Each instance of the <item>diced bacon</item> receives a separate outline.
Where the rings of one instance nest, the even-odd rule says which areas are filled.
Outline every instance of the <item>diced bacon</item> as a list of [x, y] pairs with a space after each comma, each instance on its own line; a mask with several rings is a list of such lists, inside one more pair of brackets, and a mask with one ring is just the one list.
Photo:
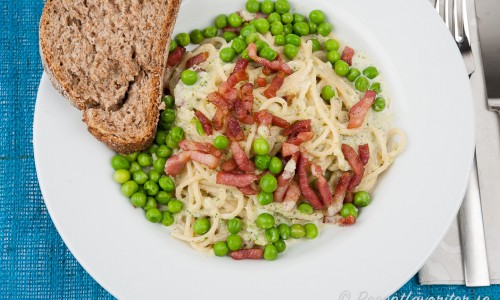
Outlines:
[[249, 185], [250, 186], [242, 187], [237, 188], [245, 195], [257, 195], [258, 193], [254, 188]]
[[346, 194], [350, 180], [351, 180], [352, 176], [350, 172], [346, 172], [341, 175], [341, 176], [335, 188], [332, 203], [328, 206], [327, 215], [332, 216], [338, 213], [341, 209], [343, 205]]
[[165, 171], [167, 175], [175, 176], [179, 174], [186, 165], [189, 160], [193, 160], [206, 165], [211, 169], [215, 169], [219, 163], [220, 158], [216, 157], [213, 155], [197, 151], [186, 151], [175, 155], [171, 156], [167, 161], [165, 165]]
[[216, 111], [212, 120], [214, 127], [215, 130], [221, 130], [224, 126], [226, 120], [227, 114], [228, 116], [228, 111], [223, 109], [217, 108]]
[[293, 73], [293, 71], [286, 63], [281, 60], [276, 60], [272, 61], [272, 62], [264, 58], [259, 57], [257, 54], [257, 48], [255, 44], [251, 42], [248, 46], [248, 56], [256, 62], [273, 70], [280, 71], [281, 71], [287, 75], [289, 75]]
[[230, 147], [233, 154], [233, 157], [236, 163], [239, 168], [240, 169], [246, 172], [252, 172], [256, 169], [255, 168], [254, 164], [250, 160], [244, 151], [237, 142], [233, 141]]
[[251, 113], [249, 114], [245, 107], [244, 103], [242, 100], [238, 99], [235, 103], [234, 107], [234, 111], [236, 116], [238, 120], [239, 121], [245, 124], [253, 124], [254, 122], [254, 118], [252, 114]]
[[233, 72], [245, 71], [249, 63], [249, 61], [245, 59], [241, 58], [237, 60], [233, 69]]
[[226, 100], [227, 98], [228, 102], [230, 105], [235, 102], [238, 98], [238, 92], [236, 88], [230, 88], [226, 90], [221, 94]]
[[167, 61], [167, 65], [171, 67], [175, 66], [181, 61], [183, 56], [186, 51], [186, 49], [185, 48], [181, 46], [177, 46], [171, 53], [169, 53]]
[[253, 84], [247, 83], [242, 86], [240, 92], [241, 90], [241, 100], [237, 100], [235, 103], [235, 113], [239, 121], [246, 124], [251, 124], [255, 121], [252, 114], [254, 101], [253, 90]]
[[259, 179], [258, 178], [255, 174], [237, 174], [221, 171], [217, 173], [216, 178], [216, 182], [217, 184], [221, 184], [243, 188], [248, 186], [253, 182]]
[[348, 226], [352, 225], [356, 223], [356, 218], [354, 216], [350, 215], [349, 217], [343, 218], [344, 217], [339, 218], [338, 223], [341, 226]]
[[220, 159], [221, 158], [216, 157], [213, 155], [204, 153], [197, 151], [187, 151], [190, 152], [190, 158], [194, 161], [207, 165], [209, 168], [214, 169], [218, 166]]
[[299, 200], [301, 195], [301, 191], [298, 183], [294, 180], [292, 180], [286, 192], [283, 202], [285, 210], [290, 211], [293, 209]]
[[219, 93], [215, 92], [208, 94], [207, 99], [218, 108], [225, 110], [229, 110], [229, 106], [226, 99]]
[[352, 190], [355, 187], [360, 183], [364, 172], [364, 166], [360, 158], [353, 148], [346, 144], [342, 144], [341, 147], [342, 152], [345, 158], [348, 162], [352, 169], [353, 169], [354, 175], [350, 182], [348, 189], [348, 190]]
[[254, 248], [250, 249], [242, 249], [235, 251], [231, 252], [230, 255], [233, 259], [237, 260], [250, 259], [262, 259], [263, 257], [264, 250], [261, 248]]
[[361, 126], [367, 113], [375, 100], [376, 92], [372, 91], [367, 91], [362, 99], [350, 109], [348, 114], [349, 120], [347, 127], [349, 129], [357, 128]]
[[280, 71], [272, 80], [269, 86], [263, 93], [265, 97], [269, 99], [270, 98], [276, 97], [277, 91], [280, 89], [284, 82], [285, 74], [284, 72]]
[[201, 53], [196, 55], [190, 58], [186, 61], [186, 69], [188, 69], [203, 62], [208, 58], [209, 54], [208, 52], [203, 52]]
[[283, 128], [287, 129], [290, 125], [291, 124], [287, 121], [281, 118], [274, 115], [272, 115], [272, 125]]
[[358, 146], [358, 154], [360, 158], [363, 165], [366, 165], [368, 163], [370, 156], [369, 145], [367, 144], [363, 144]]
[[244, 59], [239, 59], [236, 63], [233, 71], [226, 81], [219, 85], [218, 91], [222, 95], [227, 99], [235, 100], [237, 96], [237, 91], [235, 95], [233, 90], [236, 84], [240, 82], [248, 79], [248, 75], [246, 73], [246, 68], [248, 65], [248, 61]]
[[234, 116], [230, 115], [229, 118], [227, 127], [226, 132], [226, 136], [230, 139], [234, 141], [241, 141], [245, 139], [245, 136], [243, 131], [240, 125]]
[[262, 70], [262, 73], [267, 76], [271, 75], [274, 71], [274, 70], [269, 67], [265, 66], [264, 66]]
[[332, 193], [327, 181], [323, 176], [323, 172], [320, 166], [316, 165], [313, 165], [312, 170], [317, 179], [317, 185], [320, 196], [322, 201], [326, 208], [332, 204], [333, 200]]
[[266, 78], [262, 77], [258, 77], [256, 80], [256, 83], [258, 87], [265, 87], [267, 84]]
[[297, 153], [293, 155], [291, 159], [287, 162], [281, 175], [277, 179], [277, 187], [274, 193], [274, 201], [278, 202], [282, 202], [284, 199], [288, 188], [290, 183], [295, 175], [296, 167], [300, 154], [298, 151]]
[[206, 135], [210, 136], [213, 133], [212, 128], [212, 124], [210, 120], [200, 111], [196, 110], [194, 110], [195, 115], [201, 124], [204, 131]]
[[185, 140], [182, 140], [182, 141], [178, 143], [180, 149], [187, 151], [199, 151], [205, 153], [207, 153], [219, 158], [223, 155], [222, 151], [215, 148], [212, 144], [208, 143], [203, 143]]
[[309, 202], [313, 207], [315, 209], [322, 209], [323, 205], [321, 201], [312, 188], [308, 184], [307, 166], [309, 161], [304, 152], [300, 157], [298, 165], [298, 169], [299, 183], [300, 189], [303, 195]]
[[289, 136], [287, 142], [295, 145], [299, 145], [310, 140], [314, 137], [314, 133], [310, 131], [311, 132], [301, 132], [296, 135]]
[[268, 126], [272, 125], [273, 115], [268, 112], [264, 110], [261, 110], [254, 114], [254, 117], [258, 124]]
[[350, 66], [352, 65], [352, 60], [354, 53], [354, 49], [350, 48], [351, 47], [346, 46], [343, 51], [341, 58], [344, 61]]
[[282, 155], [283, 157], [287, 157], [292, 155], [300, 151], [300, 147], [296, 145], [289, 143], [284, 142], [282, 146]]
[[290, 125], [287, 129], [284, 130], [283, 135], [287, 135], [286, 136], [301, 132], [306, 132], [311, 131], [311, 120], [309, 119], [305, 119], [307, 120], [299, 120]]
[[234, 158], [231, 158], [226, 161], [222, 162], [220, 168], [221, 166], [221, 170], [228, 172], [234, 171], [238, 166]]

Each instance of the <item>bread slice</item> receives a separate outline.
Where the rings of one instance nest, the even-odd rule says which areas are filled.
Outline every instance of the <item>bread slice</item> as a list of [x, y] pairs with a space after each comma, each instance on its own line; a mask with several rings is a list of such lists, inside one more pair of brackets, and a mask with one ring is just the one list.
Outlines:
[[158, 107], [163, 90], [162, 78], [167, 60], [169, 39], [174, 26], [181, 0], [48, 0], [45, 5], [40, 24], [40, 52], [43, 65], [53, 84], [71, 103], [83, 112], [83, 121], [87, 124], [89, 132], [113, 149], [121, 153], [128, 153], [144, 149], [152, 143], [156, 130], [159, 114]]

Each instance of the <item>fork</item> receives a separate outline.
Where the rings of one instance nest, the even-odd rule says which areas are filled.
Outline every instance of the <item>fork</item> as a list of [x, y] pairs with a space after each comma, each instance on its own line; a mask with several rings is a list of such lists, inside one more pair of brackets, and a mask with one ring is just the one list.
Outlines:
[[[459, 220], [460, 237], [465, 280], [466, 286], [490, 286], [489, 274], [486, 249], [482, 216], [480, 194], [476, 161], [475, 155], [472, 166], [467, 189], [463, 202], [458, 215]], [[444, 21], [451, 33], [462, 55], [467, 71], [469, 78], [475, 69], [474, 61], [469, 38], [467, 12], [467, 8], [465, 0], [431, 0], [432, 4]], [[473, 2], [471, 8], [474, 9], [474, 0], [469, 0]], [[500, 103], [498, 103], [497, 110], [500, 110]], [[495, 105], [488, 104], [493, 108]]]

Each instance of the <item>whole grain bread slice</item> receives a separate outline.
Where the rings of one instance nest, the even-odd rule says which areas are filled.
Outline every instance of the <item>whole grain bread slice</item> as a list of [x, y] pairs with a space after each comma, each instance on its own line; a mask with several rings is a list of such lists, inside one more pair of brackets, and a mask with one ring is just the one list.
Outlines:
[[43, 65], [53, 84], [71, 103], [83, 112], [83, 121], [87, 124], [89, 132], [113, 149], [121, 153], [128, 153], [143, 149], [149, 146], [153, 140], [159, 115], [158, 107], [163, 89], [162, 79], [168, 55], [168, 45], [180, 4], [180, 0], [48, 0], [45, 5], [40, 24], [40, 52]]

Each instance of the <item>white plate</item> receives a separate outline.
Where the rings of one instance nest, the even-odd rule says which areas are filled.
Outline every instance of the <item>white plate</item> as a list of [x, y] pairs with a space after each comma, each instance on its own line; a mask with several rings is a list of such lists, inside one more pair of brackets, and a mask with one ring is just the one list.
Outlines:
[[[293, 299], [326, 297], [330, 299], [358, 299], [359, 295], [387, 296], [396, 290], [416, 273], [444, 234], [451, 220], [455, 217], [465, 190], [467, 176], [473, 153], [473, 111], [470, 87], [460, 55], [449, 33], [427, 1], [318, 0], [301, 2], [294, 0], [293, 5], [302, 14], [314, 8], [322, 9], [333, 23], [335, 32], [355, 48], [367, 51], [382, 71], [393, 98], [398, 125], [405, 130], [409, 138], [408, 147], [383, 177], [375, 190], [373, 204], [364, 210], [355, 226], [344, 228], [329, 227], [318, 239], [293, 245], [276, 262], [258, 261], [236, 261], [207, 256], [196, 252], [168, 235], [168, 228], [147, 222], [141, 209], [134, 209], [120, 193], [118, 184], [113, 182], [110, 160], [113, 153], [89, 134], [81, 121], [81, 114], [56, 92], [44, 74], [41, 81], [36, 106], [34, 125], [34, 147], [39, 182], [50, 215], [67, 246], [82, 265], [103, 287], [119, 298], [170, 298], [219, 297]], [[244, 6], [244, 1], [220, 0], [216, 1], [184, 0], [175, 32], [206, 27], [218, 13], [229, 13]]]

